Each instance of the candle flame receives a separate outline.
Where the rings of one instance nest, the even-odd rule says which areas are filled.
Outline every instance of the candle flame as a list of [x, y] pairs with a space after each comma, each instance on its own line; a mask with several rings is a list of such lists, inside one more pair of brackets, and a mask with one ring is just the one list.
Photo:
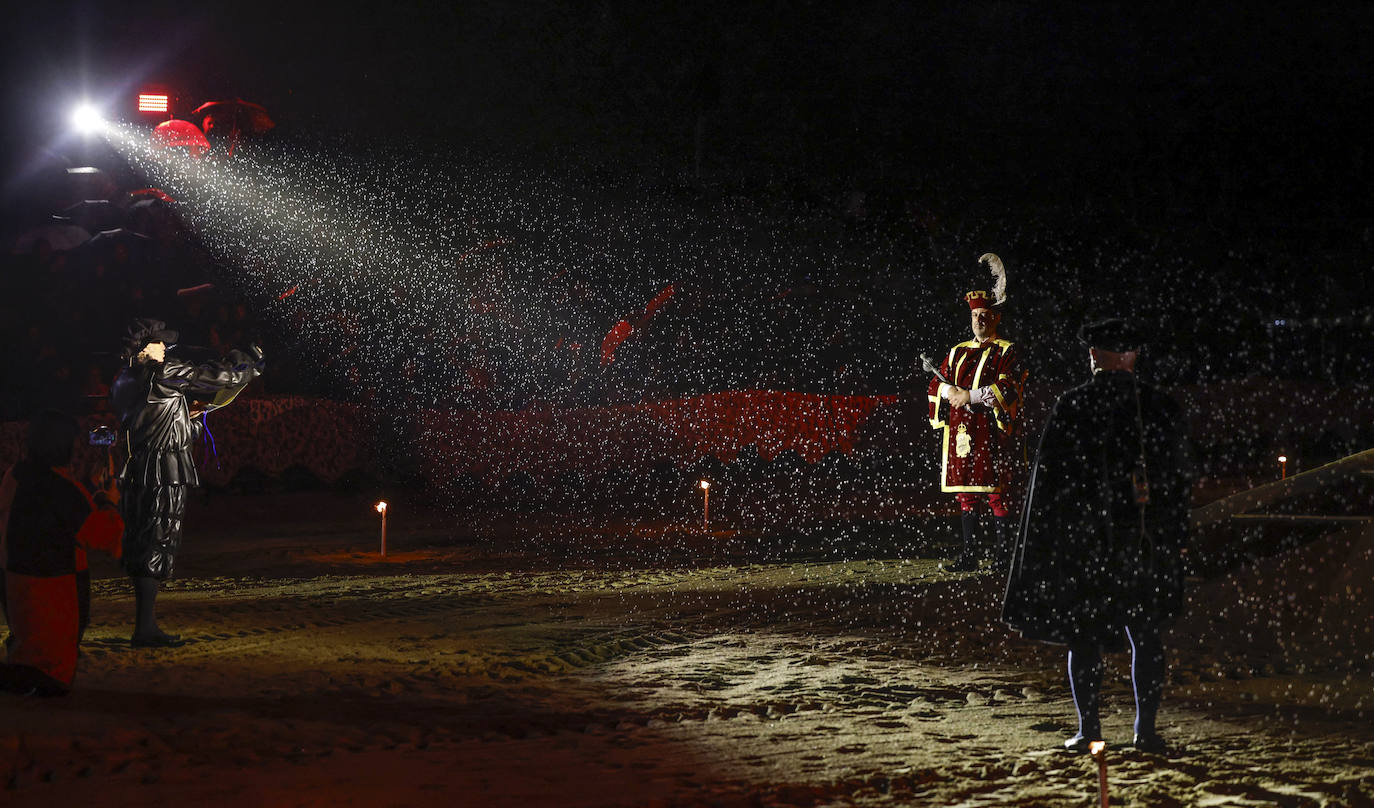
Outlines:
[[699, 483], [700, 488], [704, 490], [709, 489], [711, 484], [708, 480], [701, 480]]
[[1105, 752], [1106, 745], [1105, 741], [1092, 741], [1089, 746], [1090, 754], [1095, 757], [1101, 755]]
[[387, 502], [383, 501], [378, 501], [375, 506], [375, 509], [378, 513], [385, 514], [388, 506]]
[[1286, 463], [1287, 459], [1286, 455], [1280, 455], [1277, 460], [1281, 463]]

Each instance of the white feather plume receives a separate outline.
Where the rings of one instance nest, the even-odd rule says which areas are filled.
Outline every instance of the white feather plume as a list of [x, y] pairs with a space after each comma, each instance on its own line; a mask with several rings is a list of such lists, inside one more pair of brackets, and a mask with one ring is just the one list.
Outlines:
[[1001, 259], [995, 254], [989, 252], [982, 255], [978, 260], [982, 263], [987, 264], [994, 278], [993, 295], [993, 305], [1000, 305], [1005, 302], [1006, 298], [1007, 275], [1005, 267]]

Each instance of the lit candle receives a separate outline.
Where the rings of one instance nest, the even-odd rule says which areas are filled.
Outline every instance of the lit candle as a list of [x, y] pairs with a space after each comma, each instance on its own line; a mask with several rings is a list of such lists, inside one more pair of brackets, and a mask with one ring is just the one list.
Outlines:
[[381, 515], [381, 550], [380, 554], [383, 559], [386, 555], [387, 516], [388, 503], [384, 501], [378, 501], [375, 506], [375, 510]]
[[1106, 761], [1106, 741], [1097, 740], [1090, 743], [1089, 750], [1091, 755], [1098, 763], [1100, 802], [1101, 808], [1108, 808], [1107, 766]]

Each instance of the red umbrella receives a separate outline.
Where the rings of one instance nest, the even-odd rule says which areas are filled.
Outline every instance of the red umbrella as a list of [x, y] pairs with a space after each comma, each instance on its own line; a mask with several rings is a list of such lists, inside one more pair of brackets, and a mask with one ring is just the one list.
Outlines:
[[210, 283], [205, 283], [195, 286], [178, 289], [175, 294], [179, 297], [191, 297], [199, 295], [206, 295], [214, 291], [215, 287]]
[[163, 202], [172, 203], [176, 201], [171, 195], [159, 188], [149, 187], [128, 192], [128, 196], [135, 199], [154, 198], [162, 200]]
[[153, 144], [164, 148], [177, 147], [186, 147], [192, 157], [198, 157], [210, 149], [210, 145], [203, 132], [195, 124], [185, 120], [173, 119], [157, 125], [152, 132], [151, 137]]
[[657, 295], [646, 304], [642, 318], [636, 326], [638, 328], [642, 327], [654, 313], [671, 299], [675, 292], [675, 284], [669, 284]]

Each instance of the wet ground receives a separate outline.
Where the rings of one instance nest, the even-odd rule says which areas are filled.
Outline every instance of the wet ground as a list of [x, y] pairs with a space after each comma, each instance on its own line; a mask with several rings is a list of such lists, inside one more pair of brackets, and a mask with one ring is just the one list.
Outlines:
[[[375, 520], [358, 501], [314, 494], [194, 502], [182, 573], [160, 600], [161, 621], [190, 640], [184, 648], [154, 651], [127, 646], [132, 593], [108, 561], [95, 565], [94, 607], [75, 693], [58, 700], [0, 699], [0, 802], [6, 805], [398, 805], [551, 806], [1090, 805], [1098, 798], [1095, 761], [1056, 750], [1074, 728], [1060, 649], [1022, 642], [996, 621], [1001, 584], [993, 570], [959, 575], [939, 570], [939, 543], [922, 538], [920, 521], [864, 552], [848, 551], [824, 536], [778, 536], [582, 518], [393, 515], [388, 558], [378, 558]], [[1374, 734], [1368, 718], [1373, 690], [1366, 637], [1343, 638], [1293, 656], [1241, 636], [1256, 629], [1237, 618], [1234, 632], [1212, 619], [1236, 585], [1200, 581], [1190, 617], [1175, 632], [1161, 729], [1178, 749], [1166, 758], [1129, 748], [1133, 712], [1125, 656], [1111, 657], [1107, 688], [1108, 784], [1115, 805], [1374, 805]]]

